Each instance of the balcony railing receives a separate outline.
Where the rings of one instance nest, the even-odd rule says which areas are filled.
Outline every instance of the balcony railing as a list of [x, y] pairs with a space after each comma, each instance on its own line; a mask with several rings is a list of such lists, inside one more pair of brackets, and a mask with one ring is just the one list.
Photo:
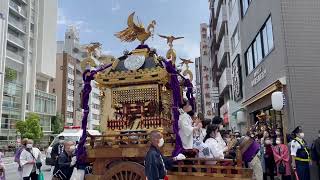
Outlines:
[[220, 10], [219, 17], [218, 17], [216, 29], [217, 41], [219, 41], [220, 37], [224, 34], [221, 34], [225, 31], [225, 27], [224, 27], [227, 20], [227, 10], [226, 5], [222, 5]]
[[22, 96], [22, 85], [17, 83], [6, 81], [4, 83], [4, 91], [3, 89], [4, 95], [11, 96], [13, 96], [17, 98], [21, 98]]
[[8, 34], [8, 40], [9, 40], [16, 44], [22, 48], [26, 47], [25, 46], [25, 42], [21, 39], [20, 38], [15, 36], [11, 34]]
[[221, 63], [225, 60], [227, 56], [226, 55], [229, 51], [230, 53], [229, 43], [229, 39], [227, 35], [226, 35], [222, 38], [221, 42], [220, 47], [217, 54], [218, 65], [220, 68]]
[[56, 111], [56, 95], [52, 94], [39, 90], [35, 90], [35, 98], [36, 102], [35, 105], [35, 112], [47, 114], [51, 115], [55, 115]]
[[9, 3], [10, 7], [14, 10], [20, 15], [24, 17], [26, 17], [27, 16], [27, 12], [23, 9], [24, 8], [18, 5], [13, 1], [11, 0]]
[[232, 68], [225, 68], [220, 78], [219, 83], [219, 91], [220, 95], [223, 93], [226, 88], [232, 84], [231, 69]]
[[24, 61], [24, 57], [16, 53], [9, 50], [7, 50], [6, 53], [7, 53], [7, 57], [11, 58], [12, 59], [16, 60], [23, 63]]
[[11, 25], [16, 28], [22, 32], [24, 32], [25, 34], [26, 30], [26, 25], [22, 22], [20, 22], [9, 16], [8, 20], [10, 25]]
[[215, 0], [214, 3], [214, 7], [215, 17], [218, 17], [219, 14], [222, 1], [223, 0]]

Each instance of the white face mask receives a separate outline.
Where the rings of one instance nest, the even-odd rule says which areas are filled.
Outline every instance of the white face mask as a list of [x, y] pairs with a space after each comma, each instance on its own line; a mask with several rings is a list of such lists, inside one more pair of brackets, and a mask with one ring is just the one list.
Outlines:
[[28, 144], [27, 143], [26, 148], [31, 149], [33, 146], [33, 144]]
[[276, 144], [278, 145], [282, 143], [281, 142], [280, 140], [276, 140]]
[[70, 148], [70, 151], [74, 151], [76, 148], [73, 144]]
[[271, 140], [267, 140], [266, 139], [265, 144], [270, 145], [271, 144]]
[[159, 140], [158, 147], [162, 147], [164, 144], [164, 139], [162, 138]]
[[59, 140], [59, 144], [63, 144], [64, 142], [64, 140]]
[[299, 133], [300, 138], [304, 138], [304, 133]]
[[223, 129], [223, 125], [220, 125], [219, 128], [219, 130], [222, 130]]

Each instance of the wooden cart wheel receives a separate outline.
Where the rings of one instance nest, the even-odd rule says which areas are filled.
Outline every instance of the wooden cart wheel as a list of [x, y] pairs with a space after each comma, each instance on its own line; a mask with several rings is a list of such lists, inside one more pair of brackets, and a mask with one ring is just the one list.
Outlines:
[[127, 162], [123, 161], [125, 162], [120, 162], [113, 166], [109, 169], [106, 171], [104, 180], [145, 180], [144, 168], [145, 167], [140, 164], [134, 162], [126, 161]]

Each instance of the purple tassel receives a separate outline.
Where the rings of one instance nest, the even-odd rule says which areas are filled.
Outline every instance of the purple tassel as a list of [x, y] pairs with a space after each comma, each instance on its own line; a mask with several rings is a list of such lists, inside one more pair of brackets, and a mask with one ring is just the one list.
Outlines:
[[[83, 113], [82, 126], [83, 133], [81, 137], [78, 145], [76, 154], [77, 158], [77, 165], [80, 167], [85, 167], [87, 154], [86, 151], [85, 144], [87, 136], [87, 126], [89, 110], [89, 103], [88, 105], [90, 94], [92, 89], [91, 85], [91, 81], [94, 80], [94, 76], [99, 72], [104, 70], [112, 66], [112, 64], [106, 64], [108, 65], [103, 65], [99, 66], [96, 70], [89, 71], [91, 70], [85, 70], [83, 73], [82, 78], [83, 76], [84, 86], [82, 92], [82, 105]], [[88, 75], [86, 74], [91, 73]]]

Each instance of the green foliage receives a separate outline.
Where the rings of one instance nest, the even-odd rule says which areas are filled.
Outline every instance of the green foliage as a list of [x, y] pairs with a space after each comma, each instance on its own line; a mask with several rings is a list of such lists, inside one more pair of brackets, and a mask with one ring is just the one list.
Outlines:
[[17, 71], [13, 69], [7, 67], [5, 70], [5, 79], [9, 81], [13, 81], [17, 79]]
[[51, 124], [52, 129], [53, 133], [54, 134], [58, 134], [62, 132], [63, 130], [64, 122], [62, 116], [63, 115], [57, 114], [56, 116], [52, 117]]
[[17, 133], [18, 132], [20, 133], [22, 138], [29, 138], [35, 140], [33, 141], [38, 141], [43, 137], [43, 133], [42, 129], [40, 125], [40, 118], [38, 114], [34, 113], [28, 113], [27, 117], [25, 121], [18, 121], [16, 124]]

